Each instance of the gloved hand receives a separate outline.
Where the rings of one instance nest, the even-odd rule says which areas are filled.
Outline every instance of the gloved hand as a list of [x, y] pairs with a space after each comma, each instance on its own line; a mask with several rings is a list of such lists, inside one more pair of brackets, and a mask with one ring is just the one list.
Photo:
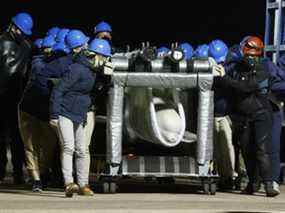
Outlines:
[[58, 126], [58, 119], [51, 119], [49, 122], [49, 124], [52, 126], [50, 127], [57, 128]]
[[114, 66], [112, 62], [107, 61], [104, 65], [104, 66], [103, 70], [105, 75], [112, 75], [114, 70]]
[[213, 68], [213, 72], [214, 76], [221, 76], [221, 77], [225, 75], [225, 71], [223, 66], [221, 65], [214, 65]]

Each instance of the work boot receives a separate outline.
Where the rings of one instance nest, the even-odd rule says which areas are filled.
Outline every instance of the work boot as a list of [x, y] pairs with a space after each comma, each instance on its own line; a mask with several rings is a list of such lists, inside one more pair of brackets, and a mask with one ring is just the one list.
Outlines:
[[260, 190], [261, 186], [262, 185], [258, 182], [253, 182], [255, 183], [248, 183], [245, 189], [244, 190], [243, 189], [241, 193], [244, 194], [252, 195]]
[[266, 182], [264, 186], [266, 192], [266, 196], [269, 197], [274, 197], [280, 194], [279, 185], [279, 184], [273, 181], [274, 182], [269, 181], [271, 182]]
[[87, 184], [86, 186], [80, 188], [78, 193], [79, 195], [88, 196], [93, 196], [94, 194], [94, 193]]
[[40, 180], [35, 180], [34, 182], [33, 180], [32, 191], [35, 192], [41, 193], [42, 191], [42, 185]]
[[73, 183], [70, 183], [66, 185], [65, 190], [65, 196], [68, 197], [72, 197], [74, 193], [78, 193], [79, 191], [79, 186], [77, 184]]

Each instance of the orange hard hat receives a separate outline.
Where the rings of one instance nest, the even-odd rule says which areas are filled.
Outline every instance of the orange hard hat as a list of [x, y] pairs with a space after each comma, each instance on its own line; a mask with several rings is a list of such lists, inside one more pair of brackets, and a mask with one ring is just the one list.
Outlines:
[[246, 56], [261, 56], [263, 54], [264, 46], [263, 42], [262, 41], [259, 37], [253, 36], [249, 36], [245, 38], [241, 44], [241, 49], [245, 57]]

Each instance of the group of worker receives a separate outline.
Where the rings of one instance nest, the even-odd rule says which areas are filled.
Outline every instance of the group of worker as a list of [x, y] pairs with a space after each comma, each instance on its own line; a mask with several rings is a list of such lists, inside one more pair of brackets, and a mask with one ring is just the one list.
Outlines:
[[[94, 28], [94, 39], [91, 39], [80, 30], [54, 27], [48, 30], [44, 38], [38, 39], [32, 43], [28, 37], [32, 34], [33, 18], [28, 13], [20, 13], [12, 18], [11, 23], [7, 30], [0, 35], [0, 95], [2, 102], [0, 106], [1, 117], [0, 122], [0, 183], [5, 178], [7, 159], [7, 147], [9, 143], [12, 155], [14, 184], [24, 183], [23, 164], [26, 167], [32, 182], [32, 191], [41, 192], [45, 186], [52, 170], [53, 177], [58, 180], [62, 176], [66, 197], [72, 197], [74, 193], [91, 197], [94, 193], [89, 186], [90, 153], [89, 149], [95, 124], [95, 113], [97, 96], [103, 86], [97, 82], [104, 82], [103, 87], [110, 85], [110, 78], [104, 74], [104, 69], [112, 67], [110, 60], [113, 52], [111, 45], [112, 29], [108, 23], [102, 21]], [[219, 183], [220, 189], [233, 189], [233, 182], [241, 176], [240, 151], [244, 160], [248, 179], [247, 187], [241, 192], [248, 194], [253, 194], [258, 191], [263, 182], [267, 196], [273, 197], [279, 194], [280, 158], [280, 139], [283, 117], [283, 107], [282, 103], [285, 86], [285, 58], [281, 57], [276, 65], [269, 60], [263, 57], [264, 46], [260, 38], [253, 36], [247, 36], [240, 43], [230, 48], [221, 40], [215, 40], [209, 43], [198, 46], [195, 51], [189, 43], [182, 43], [178, 46], [183, 50], [185, 60], [190, 60], [194, 58], [208, 58], [213, 67], [214, 77], [214, 160], [217, 172], [221, 178]], [[170, 53], [170, 49], [161, 46], [157, 51], [157, 57], [163, 57]]]

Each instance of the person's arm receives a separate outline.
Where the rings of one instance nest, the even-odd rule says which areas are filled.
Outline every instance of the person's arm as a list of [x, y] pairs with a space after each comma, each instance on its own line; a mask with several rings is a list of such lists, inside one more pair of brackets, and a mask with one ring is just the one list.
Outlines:
[[281, 80], [285, 81], [285, 70], [284, 70], [272, 62], [268, 60], [267, 63], [267, 68], [269, 69], [270, 73], [271, 76], [276, 78], [280, 78]]
[[63, 77], [57, 86], [53, 88], [51, 95], [50, 102], [50, 118], [53, 119], [58, 119], [59, 113], [60, 115], [61, 105], [64, 94], [68, 92], [80, 78], [81, 72], [79, 67], [71, 65], [70, 67], [70, 71]]
[[253, 82], [241, 81], [236, 80], [232, 78], [228, 75], [226, 75], [222, 77], [215, 77], [214, 80], [214, 87], [216, 87], [221, 88], [225, 90], [230, 89], [235, 91], [239, 93], [250, 93], [254, 92], [258, 90], [258, 84]]

